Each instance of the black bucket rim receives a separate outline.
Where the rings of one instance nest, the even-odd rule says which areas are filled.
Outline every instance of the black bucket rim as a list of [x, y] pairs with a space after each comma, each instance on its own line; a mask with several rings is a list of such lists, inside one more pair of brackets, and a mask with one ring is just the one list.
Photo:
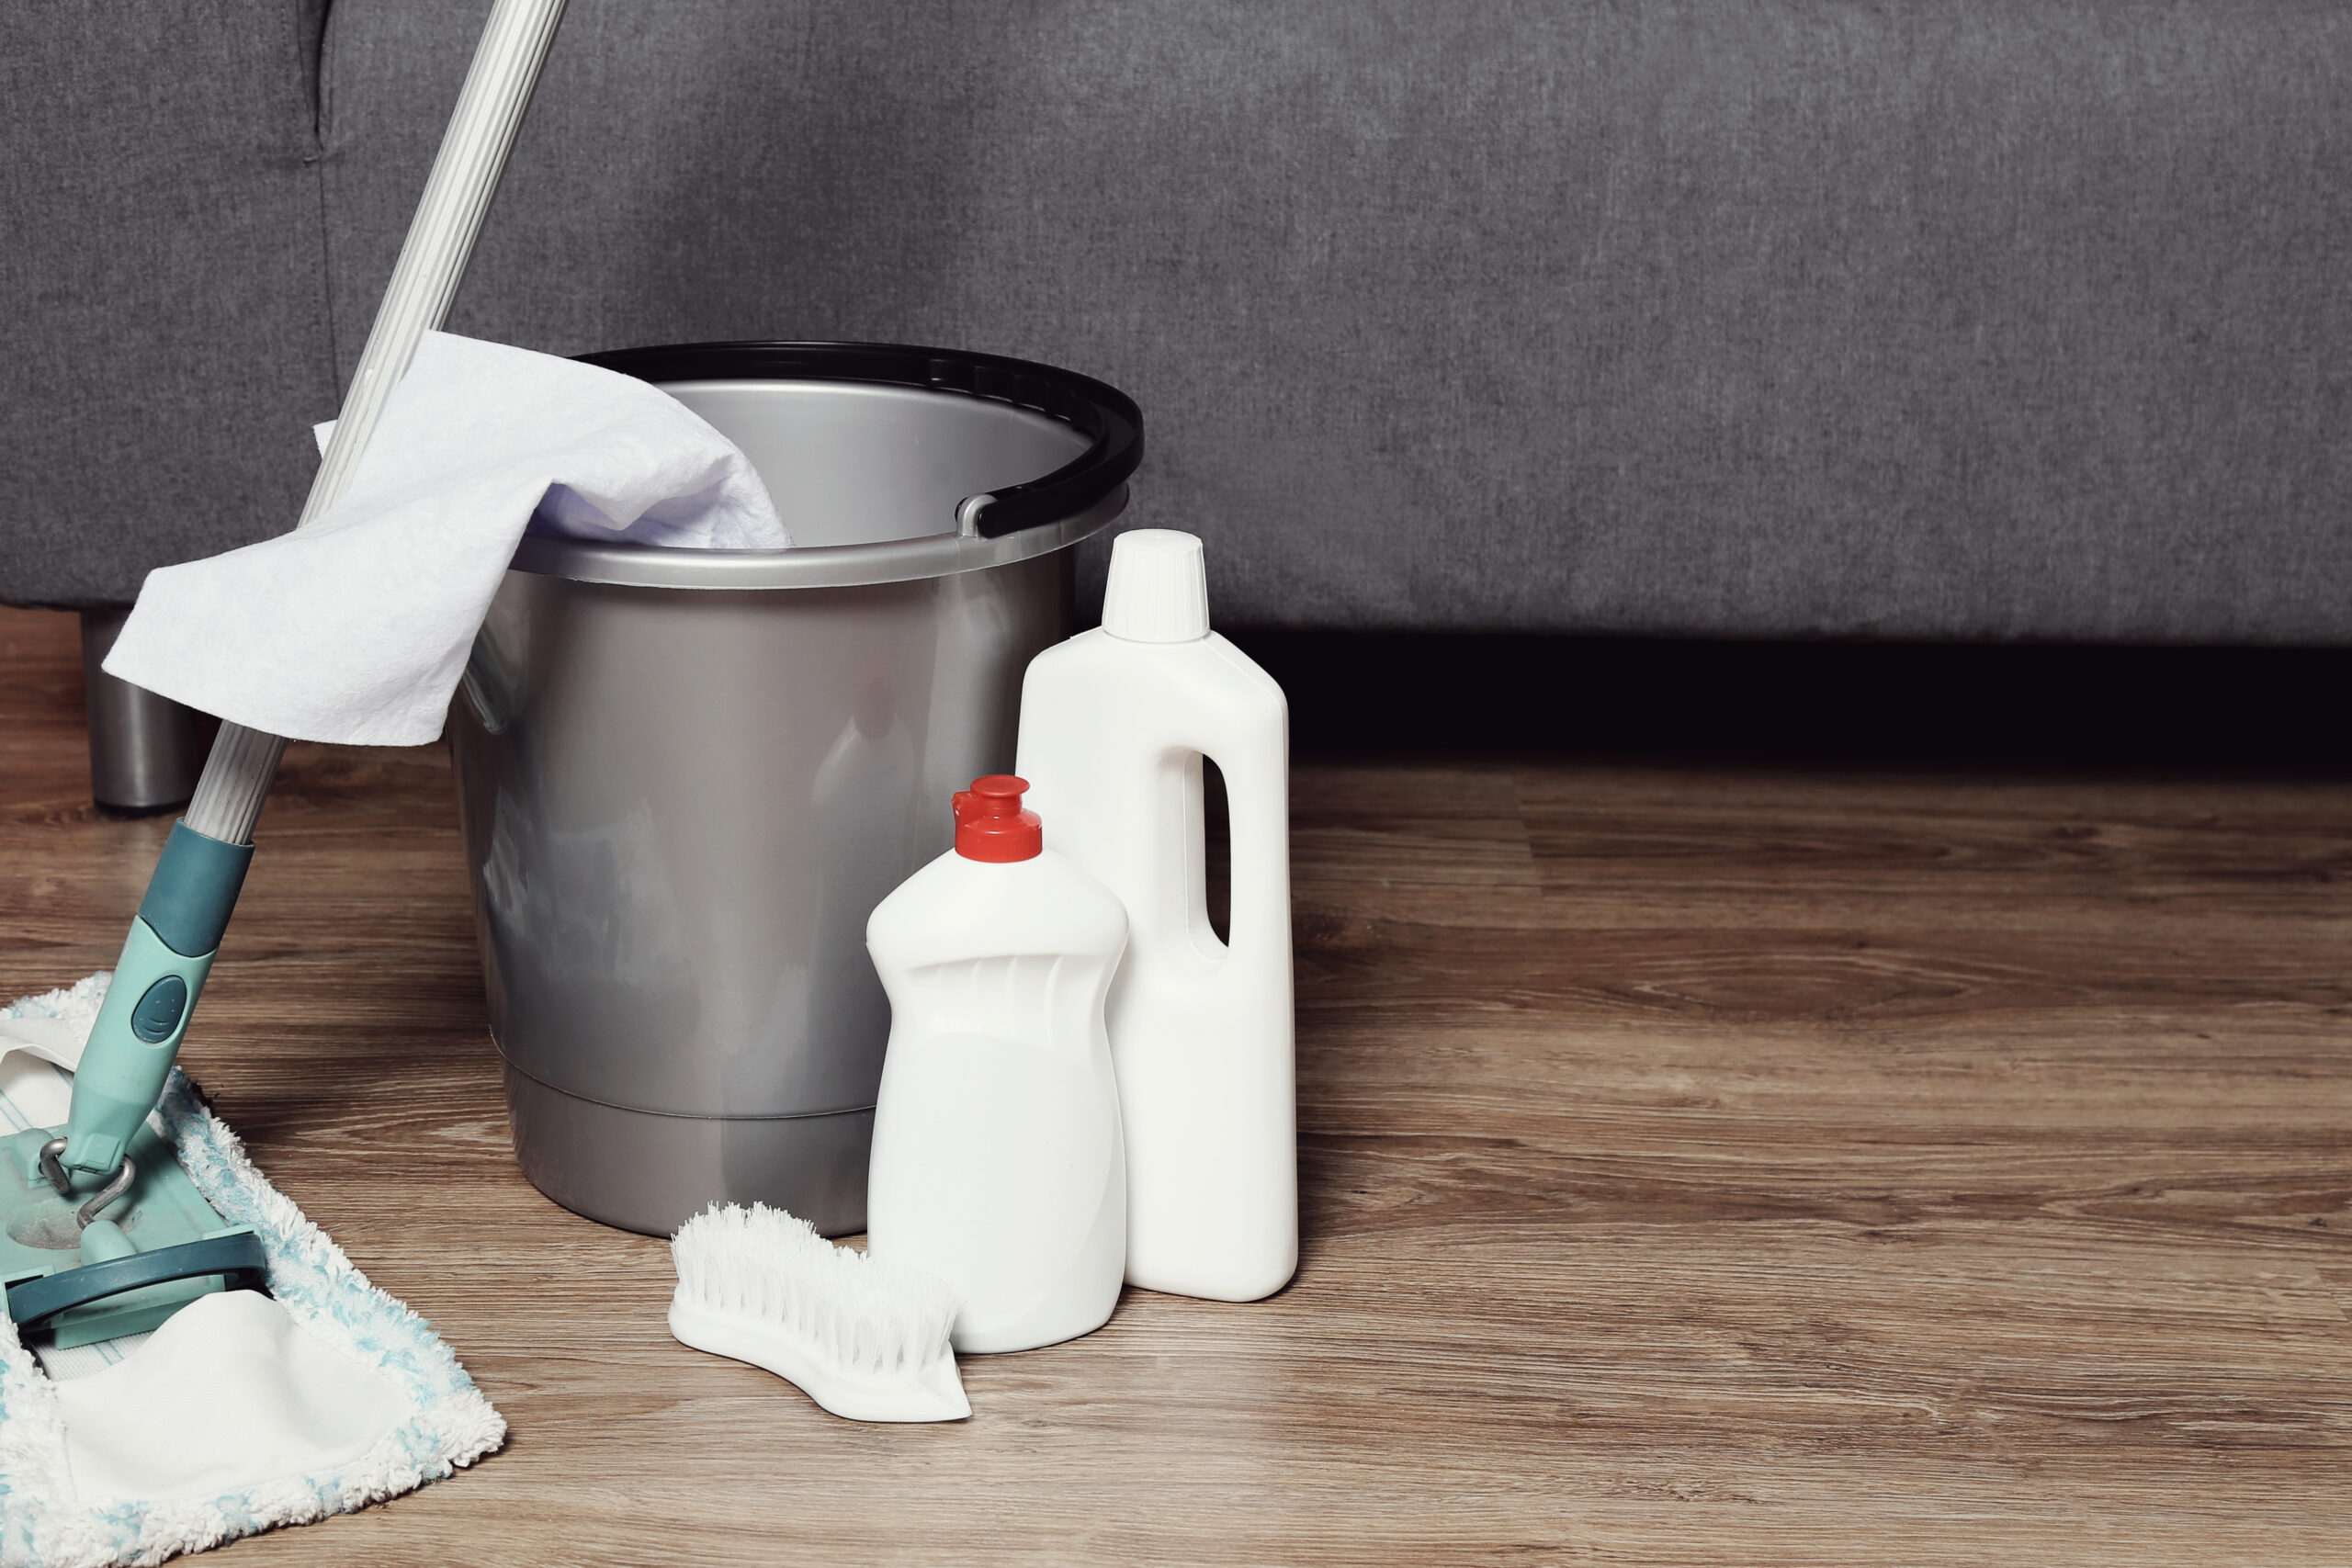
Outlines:
[[512, 560], [511, 570], [577, 581], [650, 589], [760, 591], [851, 586], [924, 580], [1010, 564], [1065, 548], [1098, 532], [1122, 513], [1143, 450], [1142, 417], [1136, 404], [1112, 387], [1078, 373], [1001, 355], [907, 345], [847, 342], [738, 341], [635, 347], [575, 355], [577, 360], [661, 386], [696, 382], [822, 382], [881, 387], [983, 400], [1053, 419], [1090, 439], [1083, 453], [1041, 478], [963, 501], [953, 531], [872, 543], [799, 547], [775, 551], [679, 550], [633, 544], [526, 535]]
[[1087, 436], [1090, 446], [1072, 461], [1037, 479], [978, 498], [962, 520], [967, 531], [992, 539], [1092, 511], [1129, 481], [1144, 455], [1143, 418], [1137, 404], [1114, 387], [1082, 374], [1010, 356], [923, 346], [849, 341], [737, 340], [607, 350], [575, 356], [580, 361], [652, 383], [738, 380], [835, 381], [897, 386], [997, 401], [1054, 419]]

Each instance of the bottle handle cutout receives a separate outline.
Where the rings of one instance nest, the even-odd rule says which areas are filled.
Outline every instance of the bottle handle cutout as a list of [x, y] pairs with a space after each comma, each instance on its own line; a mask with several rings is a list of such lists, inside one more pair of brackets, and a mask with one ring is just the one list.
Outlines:
[[[1262, 742], [1209, 749], [1178, 745], [1162, 754], [1161, 767], [1168, 784], [1168, 807], [1180, 827], [1172, 837], [1184, 862], [1165, 884], [1181, 890], [1182, 906], [1171, 912], [1203, 962], [1219, 965], [1237, 953], [1260, 951], [1275, 931], [1286, 937], [1288, 925], [1286, 745], [1278, 738], [1271, 746]], [[1219, 938], [1208, 914], [1207, 807], [1206, 766], [1214, 765], [1224, 781], [1227, 820], [1227, 930]]]
[[1261, 952], [1270, 941], [1287, 937], [1289, 886], [1285, 743], [1278, 738], [1271, 746], [1261, 742], [1231, 748], [1227, 754], [1211, 756], [1225, 779], [1228, 823], [1228, 949], [1238, 952]]
[[1173, 807], [1182, 826], [1175, 837], [1182, 858], [1180, 874], [1169, 880], [1182, 902], [1177, 915], [1195, 956], [1212, 966], [1222, 964], [1231, 954], [1233, 892], [1230, 837], [1227, 840], [1227, 931], [1220, 937], [1208, 908], [1209, 866], [1207, 852], [1207, 768], [1214, 764], [1223, 775], [1223, 764], [1206, 751], [1180, 746], [1162, 759], [1166, 775], [1174, 786]]

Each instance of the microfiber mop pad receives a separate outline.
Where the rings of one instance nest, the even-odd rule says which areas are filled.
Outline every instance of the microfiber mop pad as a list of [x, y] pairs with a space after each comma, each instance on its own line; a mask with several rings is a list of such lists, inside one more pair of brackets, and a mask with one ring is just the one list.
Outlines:
[[[200, 1299], [150, 1335], [47, 1358], [53, 1378], [0, 1316], [0, 1568], [85, 1568], [152, 1563], [280, 1525], [307, 1523], [413, 1490], [492, 1451], [503, 1440], [506, 1426], [425, 1321], [368, 1281], [334, 1244], [254, 1168], [235, 1134], [204, 1106], [187, 1077], [175, 1069], [154, 1118], [198, 1188], [227, 1222], [253, 1225], [268, 1253], [271, 1298], [233, 1291]], [[61, 1121], [70, 1064], [105, 995], [103, 975], [0, 1010], [0, 1131]]]

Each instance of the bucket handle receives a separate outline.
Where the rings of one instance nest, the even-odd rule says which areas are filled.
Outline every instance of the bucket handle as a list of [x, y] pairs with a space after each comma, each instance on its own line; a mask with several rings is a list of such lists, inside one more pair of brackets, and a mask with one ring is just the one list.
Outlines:
[[1143, 417], [1134, 401], [1109, 385], [1080, 374], [1009, 357], [971, 352], [876, 344], [745, 341], [616, 350], [580, 355], [581, 361], [650, 382], [742, 379], [831, 380], [902, 385], [1000, 401], [1053, 418], [1090, 439], [1088, 448], [1070, 462], [1037, 479], [964, 498], [956, 511], [958, 533], [990, 539], [1087, 513], [1112, 497], [1135, 473], [1144, 456]]

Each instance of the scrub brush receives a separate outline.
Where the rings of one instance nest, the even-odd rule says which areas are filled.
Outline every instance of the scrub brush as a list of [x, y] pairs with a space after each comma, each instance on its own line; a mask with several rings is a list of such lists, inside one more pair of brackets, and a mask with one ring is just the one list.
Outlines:
[[921, 1269], [832, 1246], [802, 1219], [756, 1202], [749, 1208], [716, 1205], [686, 1221], [671, 1242], [679, 1280], [668, 1317], [673, 1335], [689, 1347], [757, 1365], [793, 1382], [826, 1410], [849, 1419], [872, 1422], [944, 1421], [970, 1416], [948, 1337], [959, 1304], [946, 1284]]

